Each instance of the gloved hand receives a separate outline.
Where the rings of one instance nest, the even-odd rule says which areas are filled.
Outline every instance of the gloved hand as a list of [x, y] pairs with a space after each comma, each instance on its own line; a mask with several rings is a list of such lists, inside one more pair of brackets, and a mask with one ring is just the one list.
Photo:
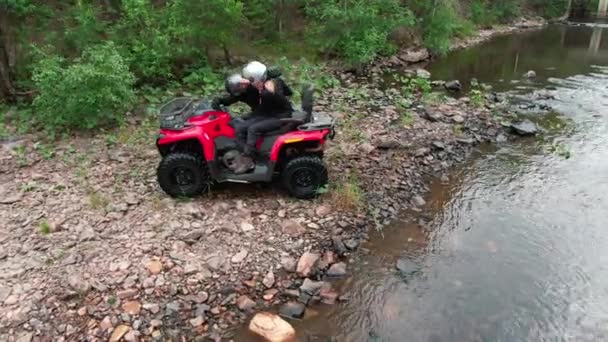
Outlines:
[[216, 98], [212, 100], [211, 105], [212, 109], [216, 110], [220, 110], [221, 108], [221, 102], [219, 98]]

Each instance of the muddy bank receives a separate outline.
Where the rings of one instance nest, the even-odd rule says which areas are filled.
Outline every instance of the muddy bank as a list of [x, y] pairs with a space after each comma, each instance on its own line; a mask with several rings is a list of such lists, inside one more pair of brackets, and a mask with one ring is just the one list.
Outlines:
[[338, 134], [326, 153], [332, 186], [316, 201], [295, 201], [273, 186], [226, 185], [214, 187], [209, 196], [180, 201], [169, 198], [158, 189], [155, 177], [159, 157], [152, 142], [156, 129], [156, 118], [136, 118], [126, 128], [92, 137], [73, 137], [52, 146], [43, 144], [35, 136], [28, 136], [3, 146], [0, 181], [0, 339], [9, 341], [92, 340], [188, 340], [230, 337], [230, 328], [245, 322], [252, 312], [274, 308], [290, 301], [294, 313], [317, 300], [331, 305], [345, 299], [324, 281], [328, 272], [335, 277], [349, 271], [342, 262], [367, 238], [367, 231], [390, 223], [402, 209], [420, 210], [430, 177], [446, 179], [448, 170], [465, 159], [476, 144], [506, 139], [496, 113], [505, 113], [500, 104], [452, 99], [441, 94], [421, 94], [405, 99], [398, 81], [388, 87], [378, 73], [362, 82], [347, 74], [337, 75], [342, 86], [325, 91], [317, 102], [316, 110], [328, 112], [339, 120]]

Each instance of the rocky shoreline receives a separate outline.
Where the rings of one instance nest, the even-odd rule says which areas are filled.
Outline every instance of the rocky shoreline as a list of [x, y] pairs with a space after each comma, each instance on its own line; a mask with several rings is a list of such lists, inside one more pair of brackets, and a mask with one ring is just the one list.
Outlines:
[[[496, 37], [503, 35], [517, 33], [544, 27], [548, 23], [543, 17], [534, 17], [526, 18], [524, 17], [508, 25], [489, 28], [476, 31], [474, 35], [467, 37], [454, 39], [449, 50], [452, 51], [462, 49], [477, 45]], [[374, 65], [380, 67], [398, 68], [423, 65], [430, 62], [433, 58], [432, 53], [420, 43], [416, 43], [417, 39], [413, 38], [414, 43], [404, 47], [398, 51], [395, 55], [379, 59]]]
[[364, 82], [347, 73], [336, 75], [342, 85], [326, 91], [317, 103], [316, 110], [329, 112], [339, 120], [338, 135], [326, 152], [332, 185], [328, 191], [315, 201], [295, 201], [273, 187], [230, 185], [215, 187], [209, 196], [181, 201], [169, 198], [159, 191], [154, 174], [160, 157], [150, 141], [157, 127], [144, 119], [135, 120], [127, 127], [109, 134], [63, 140], [51, 150], [31, 136], [4, 145], [0, 170], [0, 325], [0, 341], [151, 341], [230, 340], [233, 327], [246, 323], [254, 312], [278, 310], [284, 317], [301, 318], [308, 304], [320, 302], [331, 306], [349, 297], [332, 289], [331, 279], [348, 275], [348, 258], [367, 237], [367, 231], [387, 225], [403, 211], [423, 207], [429, 179], [435, 176], [447, 181], [450, 168], [464, 161], [476, 144], [508, 140], [497, 113], [506, 109], [495, 95], [478, 104], [468, 98], [454, 99], [440, 95], [421, 94], [405, 100], [398, 84], [387, 84], [381, 73], [375, 72]]

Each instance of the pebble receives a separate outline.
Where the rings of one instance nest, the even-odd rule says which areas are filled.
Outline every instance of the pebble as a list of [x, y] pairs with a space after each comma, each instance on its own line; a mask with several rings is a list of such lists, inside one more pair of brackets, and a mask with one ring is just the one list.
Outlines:
[[162, 270], [163, 267], [161, 262], [157, 260], [152, 260], [147, 263], [146, 267], [151, 274], [159, 274]]
[[332, 277], [342, 277], [346, 275], [346, 265], [344, 262], [340, 262], [332, 265], [331, 266], [326, 273], [327, 276]]
[[417, 195], [412, 198], [413, 205], [414, 204], [416, 206], [421, 207], [427, 204], [426, 203], [426, 202], [421, 196]]
[[295, 272], [297, 263], [296, 259], [291, 257], [282, 257], [281, 260], [281, 266], [285, 271], [290, 272]]
[[144, 303], [143, 305], [143, 309], [149, 311], [154, 314], [160, 312], [160, 308], [159, 304], [153, 303]]
[[121, 307], [125, 312], [126, 313], [130, 315], [138, 315], [140, 312], [141, 308], [141, 304], [137, 301], [126, 301], [128, 302], [123, 303]]
[[356, 239], [352, 238], [345, 241], [344, 240], [344, 245], [350, 250], [355, 250], [359, 245], [359, 241]]
[[243, 262], [248, 255], [248, 251], [245, 249], [241, 249], [240, 251], [231, 258], [231, 262], [237, 264]]
[[190, 320], [189, 319], [189, 323], [195, 328], [205, 323], [205, 319], [201, 316], [198, 316], [194, 318]]
[[275, 277], [273, 272], [271, 271], [269, 271], [264, 278], [262, 282], [265, 287], [269, 289], [272, 288], [275, 282]]
[[302, 277], [307, 277], [312, 274], [315, 270], [315, 266], [320, 256], [317, 254], [309, 252], [305, 252], [301, 257], [298, 262], [296, 268], [296, 272]]
[[241, 295], [243, 296], [238, 297], [236, 303], [237, 307], [242, 311], [248, 311], [254, 308], [256, 304], [252, 299], [245, 295]]
[[461, 124], [465, 122], [465, 121], [464, 117], [463, 117], [459, 115], [456, 115], [452, 117], [453, 122], [458, 123], [456, 124]]
[[247, 222], [242, 222], [240, 227], [243, 232], [249, 232], [254, 230], [256, 228], [253, 225]]

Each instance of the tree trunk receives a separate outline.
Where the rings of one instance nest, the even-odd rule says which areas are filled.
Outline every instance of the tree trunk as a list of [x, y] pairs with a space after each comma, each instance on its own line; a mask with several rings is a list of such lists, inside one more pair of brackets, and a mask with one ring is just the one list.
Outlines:
[[571, 15], [572, 5], [572, 0], [568, 0], [567, 7], [564, 14], [560, 19], [559, 17], [560, 21], [568, 20]]
[[231, 56], [228, 48], [225, 43], [224, 45], [223, 43], [222, 47], [224, 54], [225, 62], [229, 65], [231, 66], [232, 64]]
[[283, 24], [284, 4], [284, 0], [277, 0], [278, 4], [277, 8], [275, 9], [276, 19], [278, 27], [279, 38], [280, 37], [282, 37], [283, 33]]
[[6, 10], [2, 9], [0, 12], [0, 98], [11, 102], [15, 100], [15, 90], [13, 84], [13, 69], [15, 65], [15, 46], [10, 32], [8, 15]]

